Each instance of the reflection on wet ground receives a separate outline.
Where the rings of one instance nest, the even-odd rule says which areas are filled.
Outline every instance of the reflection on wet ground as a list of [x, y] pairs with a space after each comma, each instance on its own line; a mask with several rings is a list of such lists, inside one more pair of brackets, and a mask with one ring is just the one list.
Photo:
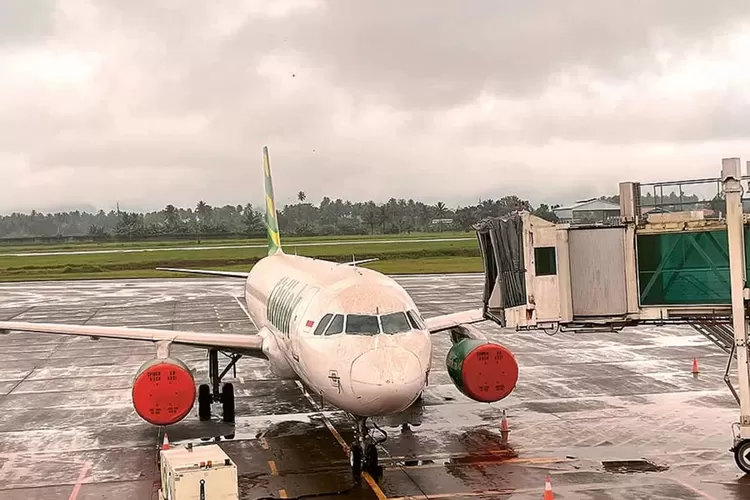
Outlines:
[[[238, 363], [235, 383], [237, 420], [234, 426], [218, 421], [200, 422], [195, 414], [167, 431], [172, 445], [218, 442], [239, 466], [241, 498], [284, 497], [316, 493], [344, 493], [318, 497], [362, 499], [540, 498], [548, 475], [558, 499], [750, 499], [750, 483], [737, 470], [728, 449], [738, 408], [721, 380], [726, 356], [701, 336], [684, 327], [641, 328], [612, 333], [568, 334], [518, 333], [487, 324], [480, 329], [515, 352], [521, 369], [518, 388], [509, 399], [493, 405], [473, 403], [452, 386], [444, 366], [449, 340], [435, 334], [431, 384], [422, 401], [403, 416], [376, 421], [388, 436], [379, 453], [385, 473], [379, 485], [352, 485], [345, 445], [353, 439], [352, 424], [345, 415], [308, 397], [296, 382], [275, 380], [262, 360], [243, 359]], [[152, 499], [158, 485], [156, 459], [162, 433], [138, 418], [130, 404], [130, 385], [137, 368], [154, 353], [149, 344], [15, 333], [1, 338], [0, 349], [0, 499], [45, 499], [82, 499]], [[241, 293], [241, 282], [209, 279], [0, 284], [0, 319], [117, 325], [251, 333], [254, 329], [233, 297]], [[416, 276], [399, 278], [427, 317], [479, 306], [482, 292], [480, 275]], [[206, 351], [179, 347], [174, 353], [206, 379]], [[501, 411], [505, 409], [510, 429], [507, 445], [501, 440]], [[693, 356], [700, 361], [700, 375], [691, 376]]]

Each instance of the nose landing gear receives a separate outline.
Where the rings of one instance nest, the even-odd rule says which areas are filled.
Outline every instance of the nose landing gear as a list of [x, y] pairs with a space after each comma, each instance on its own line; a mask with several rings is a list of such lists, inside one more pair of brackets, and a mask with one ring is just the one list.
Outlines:
[[356, 423], [355, 432], [355, 441], [350, 445], [349, 456], [350, 464], [355, 481], [360, 481], [362, 472], [367, 472], [376, 482], [382, 477], [383, 469], [378, 463], [379, 459], [378, 454], [377, 445], [383, 442], [387, 439], [387, 434], [379, 428], [373, 422], [373, 425], [385, 436], [380, 440], [375, 440], [366, 424], [366, 418], [360, 417], [353, 417]]

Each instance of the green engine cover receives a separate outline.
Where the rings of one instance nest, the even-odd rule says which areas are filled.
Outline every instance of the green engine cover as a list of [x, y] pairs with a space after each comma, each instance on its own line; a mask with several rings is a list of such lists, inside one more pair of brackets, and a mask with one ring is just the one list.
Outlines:
[[507, 348], [491, 341], [465, 338], [453, 345], [446, 356], [446, 366], [449, 375], [454, 384], [462, 394], [476, 401], [485, 402], [495, 402], [507, 397], [514, 389], [517, 382], [519, 370], [514, 356]]

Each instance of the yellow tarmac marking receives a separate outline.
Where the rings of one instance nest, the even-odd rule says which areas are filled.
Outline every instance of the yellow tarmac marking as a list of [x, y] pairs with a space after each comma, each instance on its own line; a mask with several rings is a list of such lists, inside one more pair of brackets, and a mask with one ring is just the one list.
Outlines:
[[379, 500], [388, 500], [388, 498], [379, 486], [374, 480], [369, 473], [363, 471], [362, 477], [372, 489], [378, 499]]
[[274, 460], [268, 460], [268, 463], [271, 470], [272, 475], [277, 476], [278, 474], [277, 466], [276, 465]]
[[[301, 382], [297, 381], [297, 384], [299, 388], [308, 400], [314, 407], [319, 409], [324, 423], [342, 448], [346, 455], [348, 456], [350, 450], [343, 438], [335, 428], [319, 406], [305, 390]], [[387, 497], [379, 486], [374, 480], [369, 473], [363, 471], [362, 476], [375, 494], [378, 500], [387, 500]]]
[[285, 489], [280, 489], [279, 492], [279, 497], [282, 498], [288, 498], [288, 495]]

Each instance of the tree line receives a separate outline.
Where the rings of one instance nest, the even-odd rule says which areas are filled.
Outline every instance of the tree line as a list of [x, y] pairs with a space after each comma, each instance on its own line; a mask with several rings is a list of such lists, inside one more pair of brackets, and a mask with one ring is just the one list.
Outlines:
[[[195, 207], [179, 208], [171, 204], [161, 210], [142, 213], [116, 210], [92, 212], [81, 211], [42, 213], [33, 210], [30, 214], [16, 213], [0, 217], [0, 238], [9, 239], [75, 237], [98, 240], [112, 239], [123, 240], [165, 237], [181, 238], [234, 236], [241, 237], [260, 237], [265, 236], [264, 209], [250, 204], [214, 206], [200, 200]], [[556, 220], [552, 207], [542, 204], [535, 208], [527, 201], [513, 195], [496, 199], [481, 200], [477, 205], [449, 208], [442, 202], [431, 204], [418, 201], [392, 198], [384, 203], [350, 201], [325, 197], [317, 205], [308, 201], [304, 192], [299, 191], [296, 203], [286, 205], [279, 209], [279, 226], [283, 234], [299, 236], [386, 234], [470, 230], [472, 225], [484, 217], [505, 215], [515, 210], [528, 210], [551, 221]]]
[[[57, 238], [91, 239], [96, 240], [177, 239], [219, 237], [261, 237], [265, 235], [264, 209], [250, 204], [213, 206], [200, 200], [195, 207], [179, 208], [171, 204], [161, 210], [142, 213], [116, 210], [92, 212], [81, 211], [42, 213], [33, 210], [30, 214], [14, 213], [0, 217], [0, 239]], [[443, 202], [429, 204], [419, 201], [392, 198], [384, 203], [350, 201], [325, 197], [317, 205], [308, 201], [305, 192], [299, 191], [296, 203], [288, 204], [279, 210], [279, 225], [283, 234], [299, 236], [389, 234], [418, 232], [469, 231], [476, 222], [487, 217], [504, 216], [514, 211], [526, 210], [553, 223], [559, 220], [553, 211], [561, 205], [541, 204], [534, 208], [528, 200], [512, 195], [496, 199], [480, 200], [477, 204], [450, 208]], [[650, 194], [642, 197], [643, 205], [652, 205], [655, 201], [675, 204], [664, 208], [676, 210], [684, 203], [696, 203], [699, 199], [694, 195], [685, 196], [680, 200], [674, 192], [656, 201]], [[598, 199], [618, 204], [619, 196], [602, 196]]]

